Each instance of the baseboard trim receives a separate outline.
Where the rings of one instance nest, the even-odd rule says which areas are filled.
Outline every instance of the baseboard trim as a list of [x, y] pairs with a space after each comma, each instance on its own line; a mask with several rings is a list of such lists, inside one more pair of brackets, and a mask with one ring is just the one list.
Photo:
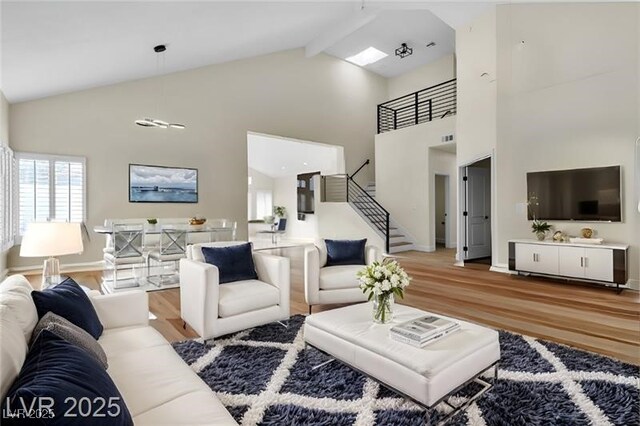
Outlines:
[[[86, 262], [66, 264], [61, 264], [60, 268], [62, 273], [67, 272], [82, 272], [100, 270], [104, 270], [104, 261], [94, 261], [92, 262]], [[32, 271], [39, 271], [43, 268], [41, 264], [39, 265], [12, 267], [8, 268], [7, 273], [18, 273]]]
[[513, 275], [517, 273], [508, 269], [508, 265], [504, 264], [495, 264], [497, 265], [492, 265], [489, 270], [493, 272], [495, 272]]
[[436, 251], [436, 250], [435, 246], [431, 246], [421, 245], [414, 244], [413, 249], [417, 251], [426, 252], [432, 252]]

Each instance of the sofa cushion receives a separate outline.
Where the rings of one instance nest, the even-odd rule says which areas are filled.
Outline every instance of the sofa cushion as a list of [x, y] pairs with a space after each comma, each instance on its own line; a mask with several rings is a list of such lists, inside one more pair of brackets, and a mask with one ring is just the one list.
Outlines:
[[365, 248], [367, 239], [357, 240], [335, 240], [325, 239], [325, 242], [327, 250], [327, 261], [326, 266], [349, 265], [365, 265]]
[[134, 350], [150, 348], [158, 346], [167, 346], [168, 342], [159, 332], [152, 327], [146, 326], [135, 326], [133, 327], [124, 327], [112, 329], [106, 329], [101, 336], [98, 342], [106, 353], [108, 359]]
[[256, 280], [249, 280], [245, 281], [241, 281], [219, 287], [218, 312], [219, 316], [223, 318], [232, 316], [247, 312], [278, 305], [279, 301], [279, 292], [277, 288], [269, 284]]
[[321, 290], [330, 290], [354, 288], [359, 288], [359, 283], [356, 275], [358, 271], [362, 269], [364, 266], [356, 265], [342, 265], [340, 266], [334, 266], [322, 268], [320, 270], [319, 286]]
[[40, 291], [33, 291], [31, 294], [37, 310], [39, 318], [42, 318], [46, 313], [50, 311], [65, 318], [77, 326], [83, 329], [96, 339], [102, 334], [103, 327], [92, 304], [84, 290], [74, 281], [70, 277], [57, 286]]
[[37, 312], [30, 294], [33, 289], [24, 276], [16, 275], [9, 277], [0, 284], [0, 375], [0, 397], [2, 399], [18, 375], [26, 357], [29, 341], [33, 330], [38, 320]]
[[38, 336], [43, 330], [47, 330], [51, 332], [86, 351], [97, 360], [104, 369], [108, 369], [107, 358], [105, 352], [95, 339], [89, 333], [62, 317], [51, 312], [47, 312], [37, 324], [32, 335], [32, 341], [36, 341]]
[[9, 307], [9, 314], [21, 328], [27, 342], [30, 340], [32, 332], [38, 321], [38, 316], [37, 311], [32, 299], [31, 294], [33, 288], [25, 277], [21, 275], [14, 275], [9, 277], [0, 284], [0, 304]]
[[170, 402], [184, 395], [204, 390], [211, 391], [207, 386], [180, 357], [170, 345], [165, 345], [133, 350], [109, 357], [109, 373], [122, 395], [130, 412], [134, 417]]
[[[96, 360], [85, 351], [47, 330], [43, 330], [38, 336], [27, 356], [19, 376], [10, 389], [7, 398], [3, 400], [3, 412], [10, 407], [14, 409], [23, 405], [30, 407], [32, 403], [36, 406], [44, 401], [52, 403], [53, 418], [47, 418], [46, 425], [85, 425], [89, 422], [93, 425], [132, 425], [133, 421], [119, 391], [109, 376]], [[87, 398], [92, 402], [103, 397], [107, 403], [102, 406], [90, 404], [86, 406], [79, 403], [81, 398]], [[2, 419], [4, 424], [12, 424], [12, 420], [19, 423], [20, 419]], [[95, 412], [105, 417], [94, 416]], [[68, 416], [75, 413], [75, 417]]]
[[258, 278], [253, 261], [252, 251], [252, 247], [250, 243], [240, 245], [221, 247], [202, 247], [202, 252], [206, 262], [216, 266], [219, 271], [219, 282], [220, 284], [238, 281], [249, 280], [254, 280]]

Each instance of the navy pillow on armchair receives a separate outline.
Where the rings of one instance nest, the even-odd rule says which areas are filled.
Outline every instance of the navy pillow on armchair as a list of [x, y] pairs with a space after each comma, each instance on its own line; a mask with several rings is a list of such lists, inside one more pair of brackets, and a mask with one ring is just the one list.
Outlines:
[[237, 281], [258, 279], [253, 260], [252, 253], [252, 247], [250, 243], [220, 247], [202, 247], [202, 252], [206, 262], [219, 268], [219, 284]]
[[40, 291], [32, 291], [31, 294], [37, 309], [39, 320], [49, 311], [66, 319], [75, 325], [86, 331], [97, 340], [103, 332], [103, 327], [92, 304], [84, 290], [74, 281], [70, 277], [57, 286]]
[[365, 248], [367, 239], [357, 240], [336, 240], [324, 239], [327, 250], [327, 262], [326, 266], [353, 265], [365, 265]]

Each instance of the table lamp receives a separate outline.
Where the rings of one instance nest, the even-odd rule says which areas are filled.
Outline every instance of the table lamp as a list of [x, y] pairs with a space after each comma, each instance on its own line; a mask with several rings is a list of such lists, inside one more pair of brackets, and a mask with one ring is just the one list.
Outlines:
[[21, 244], [20, 256], [27, 257], [49, 257], [44, 262], [42, 277], [42, 289], [57, 285], [60, 281], [60, 270], [59, 261], [56, 256], [82, 253], [83, 249], [83, 244], [80, 225], [79, 223], [45, 222], [34, 222], [29, 224]]

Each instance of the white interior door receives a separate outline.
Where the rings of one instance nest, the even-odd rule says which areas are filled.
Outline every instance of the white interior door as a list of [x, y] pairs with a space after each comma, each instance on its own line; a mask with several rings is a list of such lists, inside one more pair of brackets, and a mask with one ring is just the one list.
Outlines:
[[491, 256], [491, 228], [490, 224], [491, 206], [491, 192], [490, 169], [470, 166], [466, 168], [466, 214], [465, 218], [466, 232], [466, 245], [465, 259], [473, 259]]

